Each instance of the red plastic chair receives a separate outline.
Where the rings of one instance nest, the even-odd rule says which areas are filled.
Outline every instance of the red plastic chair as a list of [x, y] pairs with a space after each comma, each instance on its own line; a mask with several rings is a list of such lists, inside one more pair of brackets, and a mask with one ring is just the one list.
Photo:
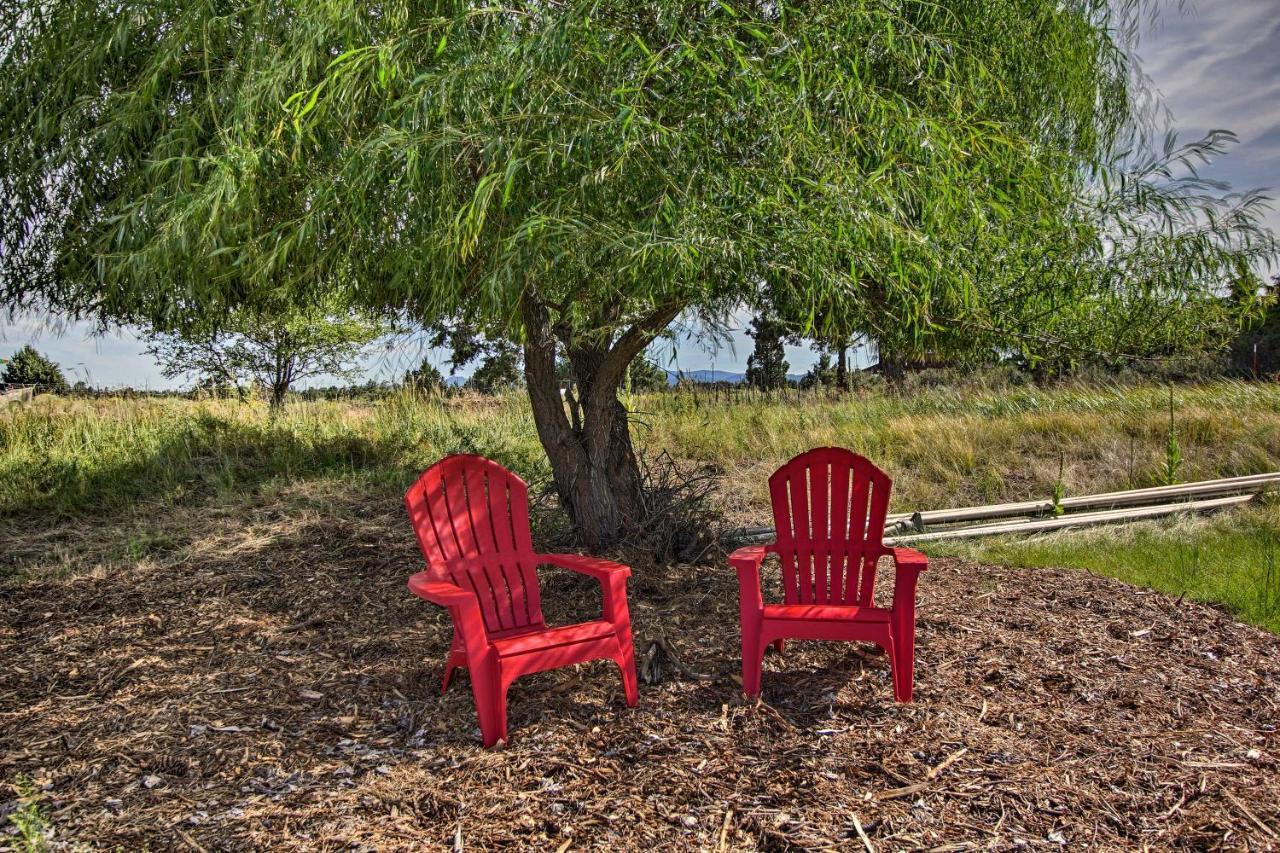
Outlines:
[[[628, 707], [639, 701], [626, 590], [629, 567], [593, 557], [535, 553], [531, 542], [526, 483], [496, 463], [473, 454], [446, 457], [426, 471], [408, 491], [404, 500], [429, 569], [411, 576], [407, 585], [414, 594], [450, 610], [455, 633], [444, 673], [443, 690], [447, 690], [454, 668], [468, 668], [485, 747], [507, 739], [506, 695], [509, 686], [518, 676], [597, 659], [612, 659], [620, 668]], [[548, 627], [543, 620], [536, 566], [555, 565], [596, 578], [603, 590], [603, 619], [560, 627]]]
[[[863, 457], [841, 448], [816, 448], [794, 458], [771, 475], [769, 483], [776, 528], [776, 542], [737, 549], [729, 559], [739, 575], [744, 690], [748, 696], [759, 696], [763, 653], [772, 642], [780, 653], [787, 638], [874, 642], [885, 650], [891, 665], [896, 700], [909, 703], [913, 689], [915, 598], [918, 575], [928, 567], [925, 555], [909, 548], [886, 548], [882, 542], [891, 484], [888, 476]], [[765, 604], [761, 594], [760, 567], [768, 552], [780, 556], [785, 601], [781, 604]], [[878, 560], [884, 555], [892, 556], [897, 570], [891, 608], [875, 607], [873, 598]]]

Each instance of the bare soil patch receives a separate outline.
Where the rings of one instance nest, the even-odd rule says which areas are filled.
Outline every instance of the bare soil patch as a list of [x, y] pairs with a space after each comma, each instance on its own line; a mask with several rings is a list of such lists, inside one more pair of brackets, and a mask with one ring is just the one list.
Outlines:
[[[625, 709], [616, 670], [603, 663], [521, 679], [510, 695], [511, 745], [500, 751], [481, 750], [466, 675], [443, 697], [437, 687], [450, 632], [447, 614], [409, 595], [403, 583], [420, 562], [397, 500], [330, 497], [306, 509], [211, 512], [154, 526], [185, 526], [172, 549], [127, 560], [102, 558], [80, 524], [68, 524], [38, 539], [67, 570], [41, 569], [31, 535], [12, 529], [0, 532], [0, 550], [23, 555], [24, 572], [0, 584], [0, 778], [28, 774], [43, 788], [42, 805], [59, 840], [126, 849], [347, 849], [496, 848], [898, 849], [1038, 846], [1275, 848], [1280, 845], [1280, 639], [1209, 609], [1078, 572], [1010, 569], [939, 559], [921, 581], [916, 701], [895, 705], [884, 659], [869, 648], [794, 642], [783, 657], [767, 656], [763, 703], [746, 702], [738, 685], [737, 583], [727, 566], [635, 570], [630, 600], [639, 653], [645, 638], [664, 637], [699, 680], [668, 667], [664, 682], [642, 687], [640, 707]], [[600, 601], [593, 582], [548, 571], [544, 597], [549, 619], [591, 618]]]

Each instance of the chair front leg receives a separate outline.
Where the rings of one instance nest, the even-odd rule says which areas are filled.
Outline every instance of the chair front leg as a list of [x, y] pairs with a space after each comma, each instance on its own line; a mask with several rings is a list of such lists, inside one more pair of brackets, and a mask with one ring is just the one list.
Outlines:
[[730, 562], [737, 572], [739, 581], [741, 645], [742, 657], [742, 683], [744, 694], [753, 697], [760, 696], [762, 663], [765, 645], [761, 638], [763, 602], [759, 570], [765, 554], [765, 546], [753, 546], [736, 550], [730, 557]]
[[895, 583], [893, 603], [890, 618], [891, 641], [893, 646], [892, 667], [895, 699], [900, 702], [910, 702], [913, 694], [915, 630], [915, 600], [919, 574], [927, 569], [927, 561], [923, 554], [908, 548], [895, 548], [893, 554], [895, 562]]
[[493, 747], [499, 740], [507, 741], [506, 704], [506, 685], [503, 681], [496, 655], [491, 652], [485, 655], [482, 662], [471, 661], [469, 666], [473, 694], [482, 737], [482, 743], [485, 748]]
[[618, 572], [601, 579], [604, 616], [613, 626], [618, 649], [615, 661], [620, 671], [627, 707], [635, 707], [638, 702], [638, 682], [634, 656], [632, 629], [626, 593], [626, 574]]

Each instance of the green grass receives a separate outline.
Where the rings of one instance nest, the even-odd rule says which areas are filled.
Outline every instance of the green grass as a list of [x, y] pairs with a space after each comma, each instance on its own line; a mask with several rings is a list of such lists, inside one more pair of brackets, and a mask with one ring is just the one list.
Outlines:
[[1001, 538], [930, 543], [925, 549], [932, 555], [957, 555], [987, 563], [1031, 567], [1060, 567], [1086, 570], [1173, 595], [1221, 606], [1243, 620], [1280, 634], [1280, 505], [1273, 503], [1207, 518], [1191, 518], [1049, 534], [1033, 538]]
[[[275, 506], [284, 491], [302, 481], [318, 481], [342, 494], [395, 496], [426, 466], [447, 453], [474, 452], [496, 459], [538, 485], [550, 477], [527, 404], [519, 393], [502, 398], [437, 399], [399, 393], [374, 401], [294, 401], [283, 416], [272, 419], [262, 403], [165, 399], [85, 399], [45, 397], [0, 411], [0, 512], [10, 541], [39, 552], [41, 531], [69, 517], [112, 545], [104, 559], [134, 563], [175, 547], [175, 535], [164, 524], [169, 505], [222, 503], [238, 513], [251, 503]], [[738, 395], [731, 405], [704, 392], [639, 395], [630, 401], [635, 439], [643, 451], [719, 466], [726, 473], [720, 498], [732, 523], [759, 524], [769, 519], [766, 477], [777, 465], [806, 448], [822, 445], [850, 446], [877, 461], [895, 478], [894, 507], [900, 510], [939, 508], [1153, 485], [1164, 481], [1168, 470], [1169, 388], [1163, 385], [1068, 385], [1051, 388], [971, 386], [920, 387], [909, 394], [874, 392], [852, 397]], [[996, 562], [1080, 567], [1227, 607], [1247, 620], [1278, 630], [1275, 544], [1280, 514], [1272, 509], [1228, 516], [1198, 527], [1142, 525], [1111, 532], [938, 546]], [[1280, 385], [1223, 381], [1176, 387], [1173, 395], [1181, 480], [1193, 480], [1280, 470]]]
[[263, 405], [220, 401], [193, 402], [181, 399], [61, 399], [42, 396], [32, 405], [0, 413], [0, 515], [29, 515], [36, 512], [62, 515], [119, 509], [153, 501], [176, 502], [236, 496], [274, 482], [321, 477], [347, 477], [404, 487], [415, 472], [448, 453], [475, 452], [490, 456], [529, 476], [538, 477], [545, 467], [528, 412], [513, 398], [482, 407], [449, 407], [435, 400], [405, 394], [364, 406], [337, 402], [294, 403], [282, 417], [272, 419]]
[[[398, 490], [431, 461], [451, 452], [473, 452], [490, 456], [534, 481], [545, 482], [549, 473], [523, 396], [447, 401], [399, 393], [375, 402], [293, 402], [282, 417], [272, 420], [261, 403], [172, 399], [96, 399], [38, 398], [34, 404], [0, 410], [0, 516], [67, 515], [132, 507], [141, 502], [231, 498], [273, 482], [315, 478], [353, 478]], [[1163, 482], [1168, 441], [1167, 386], [1154, 385], [987, 388], [931, 387], [904, 396], [879, 392], [852, 398], [758, 399], [727, 406], [706, 395], [676, 393], [633, 398], [635, 440], [645, 450], [725, 467], [744, 512], [768, 516], [764, 481], [770, 469], [806, 448], [827, 444], [851, 447], [873, 458], [895, 478], [895, 508], [923, 509], [1052, 495], [1059, 482], [1067, 495]], [[1184, 481], [1280, 469], [1280, 386], [1258, 383], [1217, 382], [1176, 388], [1174, 407]]]

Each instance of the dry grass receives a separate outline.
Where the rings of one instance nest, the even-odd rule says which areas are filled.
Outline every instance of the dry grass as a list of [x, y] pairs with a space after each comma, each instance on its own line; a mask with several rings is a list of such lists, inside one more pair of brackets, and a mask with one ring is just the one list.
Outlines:
[[[477, 452], [496, 459], [536, 483], [545, 483], [549, 475], [526, 403], [521, 397], [435, 400], [403, 394], [371, 403], [295, 402], [285, 417], [272, 421], [262, 405], [211, 401], [40, 398], [31, 406], [0, 411], [0, 517], [52, 513], [67, 516], [158, 503], [224, 501], [300, 479], [348, 479], [399, 491], [422, 468], [449, 452]], [[1067, 494], [1155, 484], [1162, 479], [1168, 434], [1167, 387], [1153, 386], [983, 390], [926, 389], [912, 396], [873, 394], [847, 399], [775, 399], [728, 405], [701, 394], [644, 395], [633, 400], [635, 439], [647, 453], [723, 467], [731, 476], [730, 509], [743, 524], [768, 513], [764, 481], [779, 464], [808, 447], [830, 444], [850, 447], [872, 457], [895, 477], [895, 508], [920, 509], [1051, 495], [1062, 462]], [[1176, 427], [1184, 462], [1179, 473], [1183, 481], [1280, 469], [1280, 385], [1217, 382], [1175, 389]]]

